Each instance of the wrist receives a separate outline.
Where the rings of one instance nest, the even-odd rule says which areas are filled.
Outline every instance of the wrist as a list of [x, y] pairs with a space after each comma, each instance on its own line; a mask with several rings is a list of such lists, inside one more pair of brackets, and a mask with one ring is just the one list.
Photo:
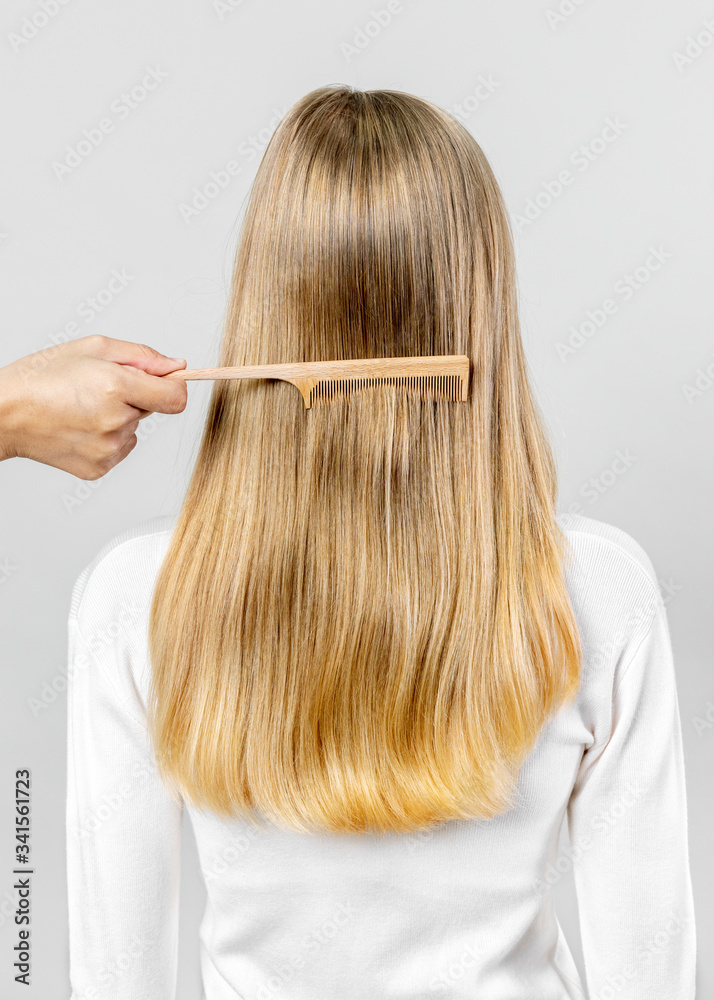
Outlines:
[[9, 368], [0, 368], [0, 461], [17, 456], [17, 442], [20, 419], [20, 400], [17, 390], [16, 379]]

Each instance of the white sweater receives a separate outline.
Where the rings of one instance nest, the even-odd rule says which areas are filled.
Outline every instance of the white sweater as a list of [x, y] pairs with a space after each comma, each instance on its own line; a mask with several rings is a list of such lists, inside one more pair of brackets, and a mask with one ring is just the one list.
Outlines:
[[[637, 542], [615, 527], [578, 515], [558, 515], [576, 556], [566, 576], [584, 651], [581, 685], [574, 704], [551, 719], [521, 770], [517, 807], [490, 821], [453, 821], [417, 835], [296, 835], [272, 828], [266, 832], [186, 806], [193, 826], [208, 897], [199, 935], [205, 1000], [421, 1000], [430, 996], [490, 1000], [688, 1000], [694, 997], [695, 929], [688, 857], [686, 800], [680, 720], [666, 613], [652, 564]], [[67, 846], [72, 1000], [171, 1000], [175, 997], [182, 809], [173, 803], [155, 770], [144, 724], [149, 670], [146, 635], [152, 589], [175, 519], [157, 518], [119, 536], [102, 550], [75, 583], [69, 624]], [[575, 874], [589, 993], [585, 991], [553, 909], [551, 888], [572, 866]], [[567, 812], [572, 848], [558, 856], [559, 831]]]

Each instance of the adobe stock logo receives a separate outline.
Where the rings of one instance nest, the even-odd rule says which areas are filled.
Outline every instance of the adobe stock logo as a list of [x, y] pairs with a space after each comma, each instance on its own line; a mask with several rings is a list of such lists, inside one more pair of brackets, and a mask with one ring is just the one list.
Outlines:
[[18, 567], [12, 563], [10, 559], [5, 557], [0, 559], [0, 584], [5, 583], [16, 571]]
[[681, 74], [702, 55], [704, 51], [714, 44], [714, 18], [704, 19], [696, 35], [689, 35], [686, 40], [686, 44], [683, 51], [675, 51], [672, 55], [675, 66]]
[[222, 21], [230, 14], [234, 12], [245, 0], [214, 0], [212, 5], [214, 11], [217, 15], [219, 20]]
[[681, 388], [687, 403], [691, 405], [696, 399], [704, 395], [714, 384], [714, 360], [708, 364], [706, 368], [699, 367], [696, 371], [691, 383], [684, 383]]
[[458, 104], [454, 105], [451, 109], [451, 114], [463, 123], [466, 123], [471, 115], [487, 100], [491, 97], [497, 88], [501, 86], [501, 82], [494, 79], [490, 73], [487, 78], [481, 73], [478, 78], [478, 83], [473, 92], [466, 97]]
[[108, 134], [114, 132], [117, 122], [123, 121], [137, 108], [143, 104], [151, 93], [159, 88], [168, 75], [160, 66], [149, 67], [141, 80], [128, 91], [123, 92], [111, 102], [110, 107], [113, 117], [107, 116], [100, 119], [96, 125], [82, 130], [82, 136], [74, 146], [68, 144], [65, 148], [64, 160], [53, 160], [51, 165], [56, 177], [61, 181], [78, 167], [102, 144]]
[[[178, 204], [178, 209], [184, 222], [188, 224], [205, 210], [213, 200], [231, 185], [234, 179], [241, 175], [245, 165], [252, 162], [267, 146], [274, 132], [287, 109], [273, 108], [273, 115], [264, 127], [255, 134], [247, 137], [237, 146], [237, 155], [230, 158], [218, 169], [210, 171], [207, 179], [192, 189], [191, 198]], [[244, 158], [244, 162], [239, 161], [238, 156]]]
[[383, 8], [370, 10], [372, 18], [366, 22], [363, 27], [354, 26], [354, 32], [351, 42], [340, 42], [340, 49], [347, 62], [359, 54], [371, 44], [372, 39], [380, 35], [385, 28], [392, 22], [394, 15], [403, 13], [404, 9], [402, 0], [388, 0]]
[[40, 0], [39, 7], [29, 15], [23, 18], [16, 32], [9, 32], [7, 37], [11, 48], [16, 53], [20, 52], [62, 9], [69, 4], [70, 0]]
[[567, 340], [556, 342], [555, 349], [561, 360], [565, 362], [577, 354], [594, 335], [604, 328], [611, 317], [619, 312], [622, 304], [631, 300], [636, 293], [648, 283], [653, 273], [659, 270], [674, 255], [661, 246], [650, 246], [647, 258], [638, 266], [631, 271], [626, 272], [614, 283], [612, 296], [606, 297], [596, 306], [587, 311], [584, 318], [569, 327]]
[[[589, 504], [593, 504], [603, 495], [609, 491], [612, 487], [639, 459], [627, 449], [618, 449], [613, 460], [610, 465], [582, 484], [578, 492]], [[577, 514], [582, 513], [584, 507], [576, 500], [568, 505], [567, 512]]]
[[593, 138], [574, 149], [569, 156], [569, 163], [577, 168], [578, 174], [574, 173], [567, 167], [561, 169], [556, 176], [540, 182], [540, 190], [526, 201], [523, 212], [515, 214], [515, 220], [519, 233], [527, 226], [531, 226], [551, 205], [561, 197], [566, 189], [610, 148], [630, 126], [619, 118], [619, 115], [606, 118], [604, 127]]
[[565, 23], [576, 11], [580, 7], [587, 1], [585, 0], [562, 0], [556, 9], [548, 9], [545, 13], [546, 18], [552, 29], [556, 30], [560, 24]]

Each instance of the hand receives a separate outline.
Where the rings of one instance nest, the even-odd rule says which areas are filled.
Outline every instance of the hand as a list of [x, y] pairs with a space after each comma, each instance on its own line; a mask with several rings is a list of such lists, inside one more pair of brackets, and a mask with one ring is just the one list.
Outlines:
[[186, 360], [168, 358], [147, 346], [96, 335], [91, 335], [31, 354], [0, 369], [0, 458], [24, 457], [64, 470], [84, 480], [97, 480], [127, 456], [137, 444], [136, 432], [140, 420], [153, 412], [180, 413], [186, 407], [187, 389], [183, 379], [162, 380], [160, 376], [186, 367]]

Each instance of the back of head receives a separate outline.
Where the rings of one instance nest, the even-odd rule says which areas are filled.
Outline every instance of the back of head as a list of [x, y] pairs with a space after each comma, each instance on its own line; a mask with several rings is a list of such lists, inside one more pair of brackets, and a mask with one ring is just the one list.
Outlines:
[[401, 92], [333, 86], [317, 89], [294, 104], [273, 135], [256, 175], [239, 238], [220, 359], [220, 365], [452, 354], [473, 359], [467, 402], [428, 402], [386, 383], [306, 407], [295, 387], [278, 380], [216, 381], [198, 459], [156, 586], [149, 630], [152, 671], [150, 726], [161, 774], [191, 803], [227, 815], [263, 816], [288, 829], [415, 831], [452, 818], [490, 817], [509, 807], [520, 766], [549, 715], [577, 690], [581, 647], [563, 576], [564, 540], [555, 520], [556, 476], [551, 452], [528, 381], [518, 321], [512, 238], [498, 185], [480, 146], [460, 123], [430, 102]]

